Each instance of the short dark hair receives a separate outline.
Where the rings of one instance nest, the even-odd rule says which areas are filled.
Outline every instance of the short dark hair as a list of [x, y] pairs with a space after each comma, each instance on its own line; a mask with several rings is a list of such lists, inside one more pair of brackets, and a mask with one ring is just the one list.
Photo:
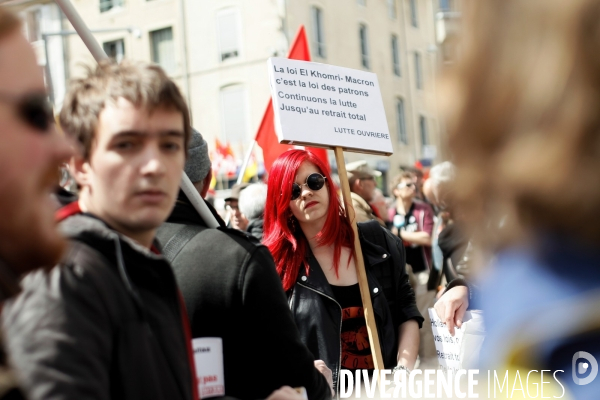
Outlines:
[[89, 68], [85, 77], [71, 82], [60, 113], [60, 126], [69, 135], [73, 137], [82, 145], [84, 159], [89, 159], [92, 146], [101, 111], [105, 108], [107, 101], [115, 101], [119, 98], [123, 98], [138, 106], [142, 106], [151, 111], [158, 108], [164, 108], [178, 111], [182, 114], [184, 129], [186, 154], [191, 133], [190, 116], [187, 105], [178, 87], [159, 66], [144, 62], [123, 61], [119, 64], [113, 61], [102, 61], [94, 68]]

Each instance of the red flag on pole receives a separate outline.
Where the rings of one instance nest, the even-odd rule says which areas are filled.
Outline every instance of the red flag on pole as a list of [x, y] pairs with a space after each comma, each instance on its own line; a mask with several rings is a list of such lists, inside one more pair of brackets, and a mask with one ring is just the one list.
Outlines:
[[[274, 113], [271, 99], [269, 102], [255, 138], [256, 141], [263, 151], [263, 155], [265, 170], [269, 171], [275, 159], [282, 153], [295, 146], [284, 144], [280, 144], [275, 131], [274, 118]], [[304, 26], [302, 24], [297, 33], [287, 58], [307, 61], [311, 61], [307, 37]], [[309, 150], [322, 160], [329, 170], [329, 163], [326, 149], [306, 147], [306, 150]]]

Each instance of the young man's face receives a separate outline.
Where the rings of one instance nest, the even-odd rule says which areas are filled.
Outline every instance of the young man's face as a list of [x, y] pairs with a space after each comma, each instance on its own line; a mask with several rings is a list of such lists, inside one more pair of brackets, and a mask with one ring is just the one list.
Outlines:
[[45, 87], [41, 69], [37, 64], [33, 50], [18, 28], [14, 33], [0, 39], [0, 133], [0, 209], [2, 213], [0, 220], [0, 258], [19, 274], [41, 266], [53, 266], [58, 260], [66, 244], [57, 231], [54, 213], [58, 204], [51, 200], [51, 194], [57, 186], [59, 166], [70, 157], [72, 150], [65, 139], [57, 133], [53, 122], [46, 125], [51, 115], [44, 113], [40, 107], [45, 97]]
[[135, 239], [149, 233], [153, 236], [155, 229], [166, 220], [174, 205], [180, 185], [185, 159], [184, 132], [183, 119], [181, 112], [175, 110], [160, 108], [150, 113], [144, 108], [137, 108], [127, 100], [120, 98], [115, 102], [107, 104], [100, 114], [94, 142], [87, 162], [80, 161], [76, 166], [78, 182], [83, 186], [81, 199], [83, 208], [99, 217], [116, 230]]
[[404, 200], [413, 199], [416, 193], [415, 184], [413, 180], [409, 178], [402, 178], [400, 182], [394, 190], [393, 192], [395, 196], [400, 198]]

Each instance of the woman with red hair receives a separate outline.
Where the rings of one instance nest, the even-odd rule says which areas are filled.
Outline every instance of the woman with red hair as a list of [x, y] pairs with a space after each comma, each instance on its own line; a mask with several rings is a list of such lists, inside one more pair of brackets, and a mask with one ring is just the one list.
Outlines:
[[[353, 230], [345, 214], [325, 165], [312, 153], [302, 150], [291, 150], [282, 154], [274, 163], [270, 172], [265, 213], [263, 242], [272, 253], [302, 339], [316, 359], [322, 359], [333, 372], [334, 391], [338, 392], [340, 370], [374, 369], [355, 266]], [[404, 260], [404, 249], [401, 241], [378, 224], [359, 224], [360, 238], [385, 368], [410, 371], [414, 366], [419, 346], [419, 329], [423, 319], [416, 307], [414, 293], [408, 282]]]

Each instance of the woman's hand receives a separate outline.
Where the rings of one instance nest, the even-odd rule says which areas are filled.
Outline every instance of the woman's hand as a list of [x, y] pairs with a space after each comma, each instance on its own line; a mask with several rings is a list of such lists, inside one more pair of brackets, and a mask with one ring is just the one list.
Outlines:
[[469, 304], [469, 294], [467, 286], [455, 286], [442, 295], [435, 304], [434, 308], [439, 318], [446, 324], [451, 335], [454, 336], [454, 328], [455, 326], [459, 328], [462, 326], [462, 320]]
[[266, 400], [305, 400], [305, 398], [301, 395], [294, 389], [288, 386], [284, 386], [279, 389], [274, 391]]
[[329, 369], [323, 360], [316, 360], [315, 359], [314, 364], [318, 371], [324, 375], [330, 387], [332, 393], [332, 397], [335, 397], [335, 393], [333, 390], [333, 380], [332, 373], [331, 369]]

